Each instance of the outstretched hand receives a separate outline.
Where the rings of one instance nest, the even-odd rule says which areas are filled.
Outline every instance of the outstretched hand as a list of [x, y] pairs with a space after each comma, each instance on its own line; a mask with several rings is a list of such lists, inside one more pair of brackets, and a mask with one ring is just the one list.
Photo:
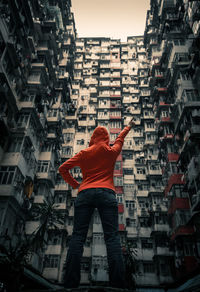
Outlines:
[[134, 117], [133, 117], [128, 124], [129, 127], [133, 128], [135, 125]]

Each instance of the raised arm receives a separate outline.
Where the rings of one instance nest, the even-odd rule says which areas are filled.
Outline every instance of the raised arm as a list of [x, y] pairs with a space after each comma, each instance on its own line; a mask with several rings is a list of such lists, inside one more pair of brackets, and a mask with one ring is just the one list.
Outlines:
[[111, 149], [113, 149], [111, 150], [117, 154], [119, 154], [121, 152], [124, 141], [124, 140], [126, 136], [134, 125], [135, 125], [134, 118], [132, 118], [128, 125], [128, 126], [125, 127], [120, 133], [116, 139]]

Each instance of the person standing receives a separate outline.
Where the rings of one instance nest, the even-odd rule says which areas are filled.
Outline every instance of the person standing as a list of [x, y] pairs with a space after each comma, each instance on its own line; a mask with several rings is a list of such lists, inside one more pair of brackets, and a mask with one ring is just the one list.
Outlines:
[[[74, 156], [65, 162], [59, 167], [59, 171], [65, 182], [71, 185], [73, 189], [78, 189], [78, 193], [74, 207], [74, 222], [72, 236], [69, 245], [66, 261], [66, 271], [64, 277], [64, 288], [77, 288], [80, 283], [80, 269], [81, 259], [83, 252], [83, 246], [86, 239], [90, 221], [95, 208], [97, 208], [101, 219], [106, 246], [109, 271], [109, 279], [111, 287], [120, 288], [125, 288], [125, 270], [118, 229], [118, 204], [115, 193], [114, 180], [114, 169], [116, 160], [121, 151], [126, 136], [135, 124], [132, 118], [127, 126], [123, 129], [114, 142], [113, 146], [109, 146], [109, 134], [105, 127], [98, 126], [93, 133], [88, 148], [82, 150]], [[73, 178], [69, 170], [77, 166], [80, 167], [82, 172], [83, 178], [80, 184]]]

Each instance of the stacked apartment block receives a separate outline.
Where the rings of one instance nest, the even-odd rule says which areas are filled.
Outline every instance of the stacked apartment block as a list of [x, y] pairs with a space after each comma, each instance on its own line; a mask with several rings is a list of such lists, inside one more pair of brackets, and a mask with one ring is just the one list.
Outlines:
[[[167, 202], [163, 197], [163, 188], [161, 167], [158, 158], [158, 148], [154, 105], [149, 84], [150, 62], [145, 50], [142, 36], [140, 37], [128, 37], [127, 42], [123, 43], [118, 40], [106, 38], [76, 38], [76, 54], [74, 62], [74, 78], [72, 84], [72, 92], [70, 109], [66, 118], [68, 125], [64, 130], [65, 144], [63, 150], [65, 159], [75, 154], [82, 149], [88, 146], [91, 135], [96, 126], [105, 126], [110, 134], [110, 144], [112, 144], [124, 126], [126, 126], [133, 116], [136, 124], [126, 138], [124, 144], [123, 149], [116, 162], [114, 176], [119, 215], [119, 229], [123, 251], [126, 256], [128, 252], [134, 261], [135, 272], [133, 276], [138, 286], [157, 286], [172, 282], [172, 277], [169, 267], [170, 257], [172, 253], [169, 249], [168, 235], [169, 229], [167, 218]], [[90, 282], [101, 283], [108, 281], [108, 271], [106, 255], [106, 249], [103, 236], [103, 232], [98, 212], [95, 211], [88, 234], [82, 261], [82, 283]], [[73, 205], [71, 205], [68, 230], [70, 235], [73, 218]], [[74, 168], [73, 174], [81, 183], [81, 173], [79, 168]], [[75, 198], [77, 191], [72, 190], [72, 198]]]
[[157, 142], [159, 150], [158, 158], [162, 169], [162, 177], [164, 185], [164, 197], [168, 203], [168, 217], [170, 230], [168, 236], [173, 255], [171, 268], [174, 276], [174, 280], [186, 278], [196, 274], [199, 270], [200, 248], [199, 226], [200, 188], [200, 158], [199, 154], [200, 144], [200, 84], [199, 79], [200, 75], [199, 64], [200, 57], [199, 53], [200, 49], [200, 1], [170, 1], [151, 1], [151, 7], [147, 14], [147, 18], [144, 39], [145, 44], [151, 64], [150, 71], [150, 84], [152, 101], [154, 105], [154, 110], [156, 117]]
[[[30, 260], [33, 269], [52, 281], [61, 283], [68, 243], [72, 232], [75, 200], [78, 192], [64, 182], [57, 170], [60, 164], [88, 146], [92, 133], [96, 126], [105, 126], [110, 133], [110, 146], [123, 128], [134, 116], [135, 126], [126, 137], [122, 151], [116, 162], [114, 176], [119, 215], [119, 229], [124, 256], [127, 263], [132, 263], [128, 281], [134, 280], [139, 288], [162, 288], [180, 279], [194, 275], [199, 267], [200, 248], [199, 227], [199, 174], [200, 170], [199, 143], [200, 100], [199, 95], [199, 59], [200, 5], [199, 1], [177, 0], [152, 0], [150, 9], [147, 13], [146, 26], [144, 36], [128, 37], [126, 42], [108, 38], [76, 38], [76, 30], [70, 0], [46, 0], [25, 1], [1, 1], [0, 38], [0, 73], [1, 77], [0, 90], [1, 94], [0, 107], [0, 228], [1, 238], [8, 236], [16, 238], [25, 234], [30, 235], [41, 225], [37, 218], [26, 220], [33, 206], [43, 206], [45, 200], [54, 196], [57, 211], [65, 217], [63, 224], [58, 226], [61, 232], [50, 231], [51, 237], [42, 250], [35, 251]], [[85, 244], [81, 268], [81, 284], [108, 284], [108, 272], [107, 257], [102, 228], [98, 212], [95, 210], [90, 226]], [[82, 179], [80, 168], [74, 168], [71, 173], [80, 183]]]
[[[63, 141], [62, 129], [65, 122], [64, 118], [70, 103], [71, 87], [71, 82], [73, 74], [73, 63], [76, 32], [70, 0], [53, 1], [44, 1], [40, 0], [30, 1], [15, 0], [17, 1], [1, 1], [0, 6], [1, 15], [0, 24], [0, 92], [1, 96], [0, 104], [0, 226], [1, 244], [8, 245], [8, 237], [12, 238], [12, 245], [25, 239], [25, 234], [30, 235], [37, 230], [40, 223], [36, 218], [30, 222], [30, 210], [33, 205], [42, 205], [45, 199], [55, 196], [55, 201], [58, 212], [66, 214], [66, 201], [67, 187], [62, 185], [57, 178], [57, 169], [61, 161], [60, 154]], [[63, 241], [66, 241], [66, 227], [62, 225], [63, 232], [59, 235], [53, 233], [45, 251], [36, 249], [30, 261], [34, 269], [55, 280], [61, 279], [61, 263], [60, 258], [63, 251]]]

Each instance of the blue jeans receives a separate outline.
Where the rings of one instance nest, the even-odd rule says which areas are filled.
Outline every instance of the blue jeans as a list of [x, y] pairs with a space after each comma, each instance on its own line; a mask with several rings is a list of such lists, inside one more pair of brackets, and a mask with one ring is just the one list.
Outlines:
[[110, 286], [120, 288], [125, 288], [125, 271], [118, 229], [118, 204], [113, 190], [105, 188], [89, 188], [91, 189], [86, 189], [80, 192], [75, 202], [74, 223], [73, 231], [69, 246], [66, 262], [66, 272], [64, 276], [64, 288], [75, 288], [79, 286], [80, 282], [80, 266], [84, 243], [86, 239], [90, 221], [95, 208], [97, 208], [101, 219], [107, 251], [107, 255], [109, 271]]

